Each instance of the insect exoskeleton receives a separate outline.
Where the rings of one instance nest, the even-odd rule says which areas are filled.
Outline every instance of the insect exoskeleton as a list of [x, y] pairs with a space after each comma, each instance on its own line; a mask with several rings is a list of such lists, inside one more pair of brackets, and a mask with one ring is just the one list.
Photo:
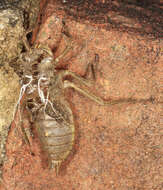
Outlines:
[[[24, 101], [21, 109], [25, 109], [28, 108], [32, 121], [33, 127], [40, 142], [41, 148], [45, 154], [48, 160], [49, 168], [55, 168], [57, 175], [61, 164], [69, 155], [70, 154], [74, 144], [75, 131], [73, 114], [70, 106], [65, 98], [64, 90], [67, 88], [72, 88], [81, 94], [92, 100], [98, 104], [104, 106], [108, 106], [121, 103], [134, 103], [137, 101], [133, 99], [129, 99], [109, 100], [107, 101], [91, 93], [88, 89], [91, 83], [90, 83], [85, 79], [68, 70], [56, 69], [59, 63], [70, 50], [72, 47], [72, 43], [70, 43], [57, 58], [54, 59], [52, 50], [47, 46], [43, 44], [36, 45], [28, 50], [24, 55], [22, 61], [22, 69], [23, 77], [28, 81], [23, 83], [20, 95], [17, 106], [21, 107], [19, 104], [25, 92], [26, 97]], [[95, 54], [94, 64], [87, 68], [91, 69], [94, 79], [96, 79], [95, 74], [95, 69], [99, 61], [99, 57], [98, 54]], [[144, 100], [140, 100], [140, 102], [144, 102]]]
[[55, 69], [54, 64], [54, 60], [52, 56], [48, 54], [48, 56], [43, 58], [39, 64], [37, 64], [37, 68], [38, 74], [34, 80], [36, 80], [32, 83], [32, 87], [37, 84], [37, 88], [35, 88], [35, 93], [29, 94], [30, 100], [32, 99], [33, 102], [26, 100], [27, 107], [30, 107], [31, 103], [35, 107], [31, 110], [31, 114], [35, 116], [33, 120], [33, 127], [39, 140], [40, 140], [41, 149], [46, 156], [48, 161], [49, 168], [55, 168], [57, 174], [58, 174], [61, 163], [66, 159], [71, 152], [74, 142], [74, 123], [73, 114], [68, 103], [64, 97], [64, 90], [62, 84], [62, 79]]
[[74, 125], [72, 115], [71, 113], [71, 118], [68, 119], [71, 121], [65, 120], [65, 119], [59, 111], [53, 106], [55, 110], [56, 113], [53, 113], [53, 117], [45, 113], [44, 113], [43, 109], [39, 111], [35, 124], [35, 128], [37, 132], [39, 139], [40, 139], [43, 151], [44, 152], [48, 155], [48, 160], [49, 168], [55, 168], [56, 172], [56, 174], [58, 174], [61, 163], [67, 158], [71, 151], [74, 143]]

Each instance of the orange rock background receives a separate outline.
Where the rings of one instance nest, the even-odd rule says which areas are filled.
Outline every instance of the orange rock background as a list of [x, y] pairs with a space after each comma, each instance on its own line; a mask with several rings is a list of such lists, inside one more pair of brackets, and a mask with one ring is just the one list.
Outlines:
[[[62, 1], [47, 1], [43, 0], [40, 5], [40, 14], [37, 25], [34, 31], [33, 42], [38, 43], [47, 43], [50, 47], [54, 49], [54, 57], [57, 57], [64, 49], [67, 43], [62, 36], [62, 21], [63, 19], [72, 38], [74, 47], [70, 53], [61, 61], [60, 66], [68, 69], [84, 77], [86, 68], [88, 63], [93, 61], [95, 54], [99, 54], [99, 64], [97, 70], [97, 78], [90, 91], [104, 99], [121, 99], [126, 98], [147, 99], [151, 97], [156, 100], [145, 104], [140, 103], [134, 104], [125, 103], [106, 107], [100, 106], [73, 90], [66, 90], [65, 94], [73, 111], [76, 125], [76, 142], [71, 155], [62, 165], [60, 175], [56, 176], [54, 170], [43, 169], [41, 162], [41, 157], [37, 139], [33, 139], [31, 148], [25, 144], [20, 133], [17, 129], [18, 126], [13, 123], [8, 137], [7, 152], [8, 160], [5, 164], [3, 174], [5, 186], [0, 189], [15, 190], [124, 190], [161, 190], [163, 185], [162, 150], [163, 143], [161, 134], [163, 122], [161, 115], [162, 104], [157, 102], [163, 101], [161, 85], [162, 80], [163, 44], [159, 31], [153, 32], [152, 24], [148, 23], [141, 24], [138, 19], [128, 18], [111, 10], [120, 1], [93, 1], [103, 6], [108, 6], [108, 13], [98, 16], [111, 18], [118, 23], [120, 27], [115, 27], [114, 24], [97, 23], [92, 20], [93, 16], [89, 20], [89, 15], [83, 16], [79, 5], [72, 4], [72, 7]], [[158, 20], [162, 17], [153, 14], [153, 20]], [[79, 9], [79, 18], [74, 16], [77, 8]], [[82, 7], [87, 6], [86, 0]], [[145, 11], [150, 14], [147, 8]], [[70, 11], [74, 15], [69, 15]]]

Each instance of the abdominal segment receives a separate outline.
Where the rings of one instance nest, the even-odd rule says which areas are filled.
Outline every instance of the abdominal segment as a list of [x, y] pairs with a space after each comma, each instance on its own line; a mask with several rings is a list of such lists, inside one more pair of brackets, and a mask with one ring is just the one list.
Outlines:
[[56, 121], [56, 119], [46, 114], [42, 113], [40, 118], [39, 116], [35, 124], [35, 128], [38, 135], [39, 140], [40, 139], [43, 151], [48, 154], [47, 155], [48, 159], [50, 168], [55, 168], [57, 173], [58, 173], [59, 168], [61, 163], [67, 158], [71, 151], [74, 143], [74, 126], [72, 121], [72, 124], [66, 122], [62, 122], [60, 123]]

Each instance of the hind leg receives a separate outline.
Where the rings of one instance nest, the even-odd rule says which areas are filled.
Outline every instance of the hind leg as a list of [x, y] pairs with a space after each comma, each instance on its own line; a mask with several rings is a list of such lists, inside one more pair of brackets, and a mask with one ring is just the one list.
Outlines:
[[145, 103], [150, 102], [150, 99], [137, 99], [139, 100], [130, 98], [125, 99], [111, 100], [104, 100], [100, 97], [93, 94], [88, 90], [85, 88], [78, 87], [76, 84], [67, 80], [65, 80], [64, 83], [64, 88], [72, 88], [74, 89], [83, 95], [100, 105], [105, 106], [116, 105], [114, 104], [130, 103], [134, 104], [137, 103]]
[[102, 105], [110, 105], [111, 103], [110, 101], [106, 101], [99, 97], [91, 93], [86, 89], [81, 88], [79, 87], [75, 84], [67, 80], [65, 80], [64, 83], [64, 88], [72, 88], [74, 89], [83, 95], [97, 103], [97, 104]]

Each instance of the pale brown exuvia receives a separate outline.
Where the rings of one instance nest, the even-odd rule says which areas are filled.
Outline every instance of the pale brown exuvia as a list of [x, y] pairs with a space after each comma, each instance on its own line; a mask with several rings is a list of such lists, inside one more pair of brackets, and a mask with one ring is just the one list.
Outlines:
[[[145, 102], [151, 101], [151, 99], [145, 100], [128, 99], [110, 100], [106, 101], [95, 95], [89, 92], [87, 88], [91, 83], [85, 79], [68, 70], [57, 70], [57, 65], [61, 58], [63, 58], [72, 47], [71, 41], [70, 39], [67, 46], [61, 55], [54, 60], [53, 54], [50, 48], [45, 45], [35, 45], [32, 47], [28, 47], [28, 50], [20, 56], [20, 62], [22, 69], [20, 69], [23, 74], [22, 77], [22, 88], [25, 95], [22, 105], [16, 106], [20, 108], [20, 113], [22, 114], [24, 109], [29, 112], [30, 118], [37, 133], [41, 143], [41, 147], [46, 154], [48, 158], [49, 168], [55, 168], [57, 174], [58, 174], [61, 163], [67, 158], [70, 153], [72, 149], [74, 144], [75, 130], [73, 114], [70, 106], [68, 102], [66, 101], [64, 91], [67, 88], [73, 88], [81, 94], [87, 97], [100, 105], [105, 106], [128, 102], [128, 103]], [[25, 141], [28, 142], [28, 136], [22, 126], [21, 127], [25, 137]], [[98, 62], [97, 56], [96, 54], [95, 58], [95, 62]], [[68, 75], [72, 79], [70, 80], [66, 79]], [[20, 74], [20, 70], [16, 72]]]

